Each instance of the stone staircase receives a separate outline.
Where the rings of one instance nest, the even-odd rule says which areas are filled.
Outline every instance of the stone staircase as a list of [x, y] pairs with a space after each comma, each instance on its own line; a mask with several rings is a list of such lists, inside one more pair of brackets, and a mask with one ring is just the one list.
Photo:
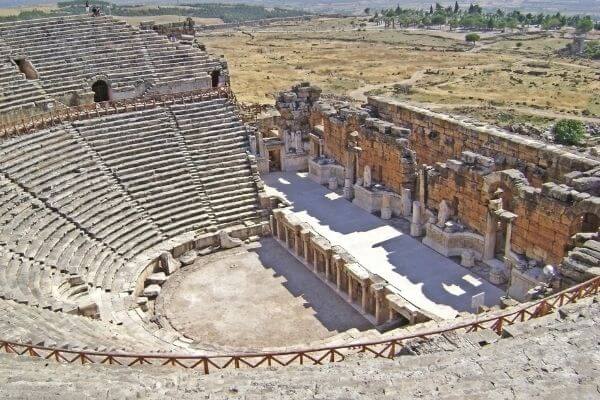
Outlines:
[[257, 188], [247, 151], [248, 145], [245, 129], [234, 108], [226, 99], [218, 99], [200, 103], [175, 105], [170, 107], [182, 135], [192, 161], [197, 165], [199, 178], [209, 199], [215, 220], [219, 227], [229, 226], [242, 220], [256, 218], [258, 209]]

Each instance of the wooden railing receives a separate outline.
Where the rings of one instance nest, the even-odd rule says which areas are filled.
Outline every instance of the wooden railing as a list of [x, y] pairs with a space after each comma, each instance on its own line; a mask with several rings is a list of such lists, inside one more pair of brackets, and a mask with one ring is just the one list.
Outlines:
[[198, 369], [207, 374], [213, 370], [220, 370], [228, 368], [256, 368], [260, 366], [287, 366], [293, 364], [308, 364], [317, 365], [344, 360], [349, 355], [355, 353], [368, 353], [377, 358], [394, 359], [410, 339], [426, 339], [433, 336], [454, 331], [473, 332], [482, 329], [489, 329], [501, 336], [506, 326], [547, 315], [557, 308], [570, 303], [574, 303], [583, 298], [597, 295], [600, 287], [600, 276], [546, 298], [499, 315], [456, 325], [448, 328], [417, 333], [384, 340], [282, 352], [271, 352], [247, 354], [235, 354], [206, 356], [194, 355], [120, 353], [68, 350], [57, 348], [31, 345], [4, 340], [0, 340], [0, 348], [8, 353], [54, 360], [65, 363], [98, 364], [106, 364], [127, 366], [148, 365], [174, 366], [186, 369]]
[[185, 93], [150, 96], [119, 101], [112, 101], [87, 104], [79, 106], [61, 108], [33, 116], [27, 119], [22, 118], [20, 122], [9, 124], [0, 125], [0, 138], [12, 136], [50, 127], [58, 124], [108, 115], [141, 110], [162, 106], [220, 98], [228, 98], [235, 104], [236, 100], [234, 95], [228, 86], [224, 87], [206, 89]]

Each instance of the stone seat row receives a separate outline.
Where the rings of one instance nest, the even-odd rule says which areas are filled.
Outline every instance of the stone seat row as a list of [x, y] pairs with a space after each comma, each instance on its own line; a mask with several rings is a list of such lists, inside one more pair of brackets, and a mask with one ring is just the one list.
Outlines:
[[71, 220], [94, 237], [102, 240], [121, 255], [132, 257], [161, 240], [160, 234], [149, 226], [123, 194], [101, 171], [85, 147], [81, 146], [77, 138], [64, 131], [53, 135], [46, 146], [40, 147], [30, 153], [11, 158], [10, 146], [3, 151], [8, 157], [0, 162], [5, 173], [54, 207], [68, 215]]
[[54, 311], [77, 312], [77, 302], [86, 299], [88, 287], [73, 279], [69, 276], [40, 263], [33, 262], [5, 248], [0, 245], [0, 297], [31, 306], [49, 309]]
[[3, 339], [48, 346], [56, 346], [61, 348], [77, 350], [116, 351], [142, 351], [150, 349], [157, 352], [169, 352], [174, 348], [153, 336], [139, 330], [139, 327], [117, 325], [80, 316], [58, 313], [43, 309], [34, 308], [8, 300], [0, 300], [0, 331]]
[[[241, 216], [248, 218], [255, 217], [258, 210], [256, 192], [251, 168], [247, 153], [247, 141], [246, 132], [238, 117], [231, 113], [231, 107], [225, 100], [217, 100], [209, 103], [174, 105], [170, 107], [184, 138], [185, 143], [190, 153], [190, 157], [199, 168], [199, 177], [209, 198], [215, 217], [219, 224], [226, 225], [233, 222]], [[238, 193], [238, 189], [251, 189], [255, 190]], [[225, 116], [224, 120], [214, 117], [217, 115]], [[226, 125], [229, 132], [221, 128]], [[192, 127], [198, 125], [197, 129], [185, 127]], [[223, 161], [222, 156], [228, 157]]]

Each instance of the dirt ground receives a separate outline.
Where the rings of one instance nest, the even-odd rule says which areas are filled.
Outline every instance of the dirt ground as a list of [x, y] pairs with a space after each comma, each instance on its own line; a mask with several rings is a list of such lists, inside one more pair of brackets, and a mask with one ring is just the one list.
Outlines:
[[259, 242], [244, 247], [216, 253], [207, 257], [201, 257], [197, 264], [179, 271], [167, 281], [161, 294], [165, 307], [165, 315], [178, 331], [202, 344], [249, 349], [267, 346], [288, 346], [308, 343], [327, 338], [351, 328], [362, 330], [370, 328], [370, 323], [284, 249], [273, 238], [265, 238]]
[[239, 100], [250, 103], [274, 103], [274, 94], [302, 81], [309, 81], [322, 87], [325, 92], [362, 102], [369, 95], [384, 95], [427, 105], [432, 104], [447, 109], [471, 110], [472, 116], [494, 123], [525, 122], [544, 126], [556, 118], [569, 117], [600, 122], [600, 62], [558, 56], [556, 52], [571, 42], [570, 33], [522, 33], [487, 35], [474, 48], [464, 41], [464, 33], [409, 30], [388, 30], [372, 25], [360, 26], [365, 22], [358, 19], [322, 19], [313, 21], [281, 24], [264, 27], [206, 33], [199, 38], [213, 53], [227, 56], [232, 79], [232, 85]]

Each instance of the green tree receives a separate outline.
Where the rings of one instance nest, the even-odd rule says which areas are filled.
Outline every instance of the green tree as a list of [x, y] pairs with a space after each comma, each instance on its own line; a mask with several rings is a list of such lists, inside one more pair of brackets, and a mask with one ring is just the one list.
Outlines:
[[569, 119], [562, 119], [555, 124], [553, 131], [554, 137], [556, 142], [567, 145], [575, 145], [580, 143], [583, 139], [585, 135], [585, 125], [581, 121]]
[[593, 40], [588, 42], [587, 43], [585, 49], [585, 55], [591, 59], [600, 60], [600, 40]]
[[470, 33], [465, 36], [465, 40], [469, 43], [471, 43], [474, 45], [476, 42], [480, 40], [480, 36], [476, 33]]
[[586, 33], [590, 31], [594, 28], [594, 24], [590, 17], [589, 16], [585, 16], [577, 22], [576, 27], [577, 32], [582, 33]]
[[459, 12], [460, 8], [459, 9], [459, 5], [457, 1], [455, 1], [454, 10], [454, 12], [455, 14]]
[[369, 15], [371, 10], [369, 7], [368, 7], [364, 9], [364, 13], [367, 15]]
[[446, 23], [446, 19], [445, 15], [441, 14], [435, 14], [431, 19], [431, 24], [434, 25], [443, 25]]

